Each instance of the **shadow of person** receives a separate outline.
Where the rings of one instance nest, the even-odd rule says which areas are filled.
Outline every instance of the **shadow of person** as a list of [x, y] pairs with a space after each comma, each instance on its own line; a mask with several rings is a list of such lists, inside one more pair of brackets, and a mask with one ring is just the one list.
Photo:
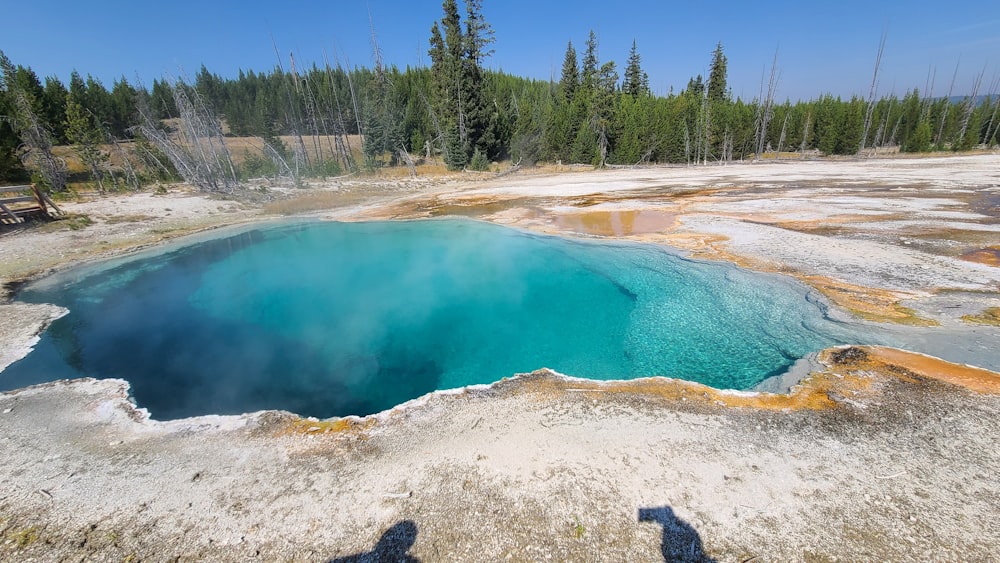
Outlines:
[[665, 562], [685, 561], [690, 562], [706, 562], [715, 563], [715, 560], [710, 558], [704, 553], [701, 539], [697, 531], [690, 525], [675, 515], [671, 508], [667, 506], [638, 509], [638, 522], [655, 522], [662, 527], [661, 553]]
[[406, 553], [415, 544], [417, 533], [417, 526], [413, 521], [405, 520], [397, 523], [384, 532], [375, 546], [371, 551], [329, 560], [330, 563], [420, 563], [419, 559]]

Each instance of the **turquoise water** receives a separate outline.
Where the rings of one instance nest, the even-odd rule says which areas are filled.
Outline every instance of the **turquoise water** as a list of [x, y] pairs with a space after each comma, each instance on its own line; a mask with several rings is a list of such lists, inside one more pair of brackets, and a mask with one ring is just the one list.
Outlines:
[[432, 391], [494, 381], [545, 366], [569, 375], [598, 379], [623, 379], [659, 375], [694, 380], [717, 387], [743, 389], [786, 370], [796, 359], [827, 346], [859, 340], [849, 327], [825, 318], [822, 308], [809, 300], [804, 287], [780, 277], [753, 273], [728, 265], [687, 260], [652, 245], [594, 242], [537, 235], [485, 223], [452, 219], [408, 222], [286, 224], [196, 243], [156, 255], [142, 256], [102, 269], [56, 277], [21, 292], [20, 300], [56, 303], [71, 309], [71, 314], [53, 323], [33, 353], [0, 374], [0, 389], [68, 377], [119, 377], [131, 381], [136, 402], [160, 419], [276, 408], [319, 417], [377, 412]]

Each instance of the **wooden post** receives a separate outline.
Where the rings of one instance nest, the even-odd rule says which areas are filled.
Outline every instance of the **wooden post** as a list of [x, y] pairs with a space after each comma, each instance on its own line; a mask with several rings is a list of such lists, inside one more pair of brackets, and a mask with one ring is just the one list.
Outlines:
[[48, 215], [45, 200], [44, 200], [40, 191], [35, 183], [31, 183], [30, 187], [33, 194], [37, 203], [43, 214]]
[[20, 223], [21, 219], [10, 209], [0, 200], [0, 210], [2, 213], [0, 216], [7, 216], [15, 223]]
[[50, 197], [37, 187], [34, 183], [30, 186], [34, 196], [37, 201], [40, 208], [45, 215], [51, 216], [48, 209], [50, 206], [59, 215], [63, 215], [61, 210]]

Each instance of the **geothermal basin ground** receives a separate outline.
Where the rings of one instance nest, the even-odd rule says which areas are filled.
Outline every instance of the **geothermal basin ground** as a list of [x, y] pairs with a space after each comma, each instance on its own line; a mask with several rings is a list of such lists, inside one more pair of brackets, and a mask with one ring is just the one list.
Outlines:
[[[1000, 486], [995, 477], [1000, 471], [1000, 379], [998, 365], [1000, 282], [1000, 154], [941, 158], [793, 161], [710, 167], [524, 171], [504, 177], [461, 175], [416, 179], [340, 178], [302, 188], [271, 186], [252, 202], [209, 198], [176, 185], [166, 193], [95, 197], [62, 204], [72, 219], [0, 234], [0, 276], [10, 292], [21, 282], [79, 263], [116, 256], [200, 230], [299, 216], [348, 222], [462, 216], [549, 234], [642, 242], [795, 278], [820, 294], [834, 315], [876, 325], [904, 337], [910, 352], [864, 345], [828, 350], [768, 387], [781, 393], [723, 391], [663, 377], [608, 383], [570, 378], [542, 370], [489, 385], [431, 394], [370, 417], [317, 420], [277, 411], [157, 421], [135, 406], [123, 380], [80, 380], [49, 383], [0, 394], [0, 559], [199, 560], [577, 560], [581, 561], [994, 560], [1000, 549]], [[10, 302], [0, 305], [0, 368], [25, 355], [51, 320], [65, 313], [60, 307]]]

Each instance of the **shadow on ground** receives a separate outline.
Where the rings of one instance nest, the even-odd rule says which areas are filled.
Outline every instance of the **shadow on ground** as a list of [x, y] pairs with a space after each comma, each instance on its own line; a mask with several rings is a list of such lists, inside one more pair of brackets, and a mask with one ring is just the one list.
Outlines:
[[654, 522], [662, 526], [661, 553], [665, 562], [683, 561], [688, 562], [706, 562], [715, 563], [715, 560], [709, 557], [704, 553], [702, 541], [697, 531], [689, 524], [675, 515], [672, 509], [666, 505], [662, 507], [638, 508], [638, 522]]
[[376, 545], [371, 551], [347, 556], [330, 560], [329, 563], [381, 563], [385, 562], [420, 563], [419, 559], [406, 553], [415, 544], [417, 533], [417, 526], [413, 521], [405, 520], [397, 523], [383, 533]]

